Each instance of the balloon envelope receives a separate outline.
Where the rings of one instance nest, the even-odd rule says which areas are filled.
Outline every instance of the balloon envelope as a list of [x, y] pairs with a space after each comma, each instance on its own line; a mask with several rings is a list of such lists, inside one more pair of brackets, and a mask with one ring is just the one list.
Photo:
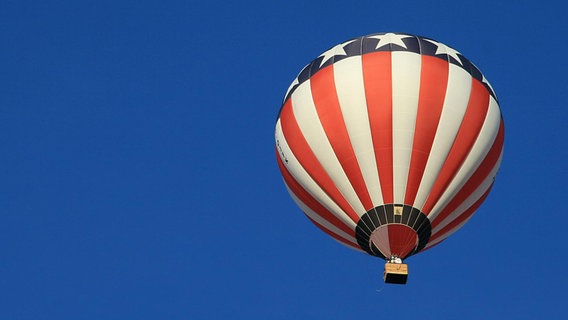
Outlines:
[[336, 240], [349, 247], [382, 258], [400, 257], [405, 258], [438, 244], [458, 229], [469, 219], [489, 193], [502, 158], [504, 127], [498, 103], [494, 91], [479, 69], [457, 51], [432, 39], [400, 33], [382, 33], [361, 37], [344, 42], [326, 51], [302, 69], [287, 91], [277, 120], [275, 132], [277, 160], [287, 188], [292, 198], [313, 223]]

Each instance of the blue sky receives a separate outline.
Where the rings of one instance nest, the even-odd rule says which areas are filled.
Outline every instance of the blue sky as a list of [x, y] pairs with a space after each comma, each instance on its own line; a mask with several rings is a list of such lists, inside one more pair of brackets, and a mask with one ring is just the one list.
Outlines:
[[[563, 5], [556, 1], [251, 1], [220, 3], [208, 1], [5, 1], [0, 4], [0, 147], [0, 319], [326, 319], [381, 318], [395, 315], [400, 319], [517, 319], [560, 318], [566, 300], [565, 211], [562, 200], [566, 195], [566, 102], [568, 98], [568, 68], [563, 55], [568, 49], [564, 34], [568, 28]], [[290, 82], [304, 65], [333, 45], [354, 37], [390, 30], [428, 36], [456, 48], [483, 70], [498, 95], [506, 130], [504, 161], [491, 194], [470, 222], [440, 246], [409, 259], [410, 277], [406, 287], [382, 284], [382, 261], [338, 245], [310, 223], [288, 196], [277, 167], [273, 147], [273, 131], [281, 100]]]

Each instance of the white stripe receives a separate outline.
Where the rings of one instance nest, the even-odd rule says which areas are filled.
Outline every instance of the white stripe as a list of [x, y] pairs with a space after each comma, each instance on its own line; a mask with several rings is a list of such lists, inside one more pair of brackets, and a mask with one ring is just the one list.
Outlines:
[[355, 57], [344, 59], [334, 64], [334, 75], [337, 93], [342, 113], [350, 140], [352, 146], [364, 180], [368, 191], [374, 206], [376, 206], [384, 204], [381, 191], [379, 177], [377, 168], [365, 96], [365, 89], [363, 80], [362, 61], [361, 55]]
[[393, 105], [392, 109], [393, 133], [393, 167], [394, 203], [403, 203], [410, 165], [410, 158], [412, 154], [412, 146], [414, 139], [414, 132], [416, 125], [416, 116], [418, 112], [418, 100], [420, 88], [420, 69], [422, 64], [421, 55], [410, 52], [397, 52], [392, 52], [392, 101]]
[[502, 152], [497, 162], [487, 177], [483, 181], [477, 189], [449, 215], [435, 227], [432, 231], [432, 237], [438, 232], [457, 218], [473, 205], [477, 201], [482, 197], [485, 192], [489, 189], [493, 182], [499, 168], [501, 162], [502, 156]]
[[299, 84], [299, 80], [298, 78], [301, 73], [308, 67], [310, 67], [310, 64], [304, 66], [289, 86], [283, 99], [284, 100], [283, 103], [284, 103], [286, 98], [294, 86]]
[[414, 205], [418, 210], [422, 208], [436, 181], [451, 149], [463, 120], [468, 104], [471, 91], [472, 76], [460, 67], [450, 64], [449, 67], [448, 84], [443, 107], [440, 119], [422, 179], [418, 190]]
[[293, 112], [302, 133], [311, 149], [322, 166], [339, 190], [355, 211], [360, 215], [364, 214], [366, 211], [354, 190], [337, 157], [326, 135], [318, 116], [311, 92], [311, 81], [308, 80], [298, 87], [292, 95], [292, 102]]
[[455, 196], [469, 179], [482, 162], [492, 146], [500, 127], [500, 113], [498, 105], [494, 99], [490, 96], [489, 108], [484, 123], [478, 136], [470, 152], [450, 184], [433, 208], [428, 217], [432, 221]]
[[415, 53], [407, 52], [392, 52], [392, 68], [393, 134], [393, 167], [394, 203], [403, 203], [406, 189], [413, 143], [418, 106], [420, 81], [421, 60], [421, 56]]
[[333, 233], [343, 239], [351, 243], [356, 247], [360, 247], [359, 246], [356, 239], [343, 231], [339, 229], [331, 223], [326, 220], [312, 210], [305, 204], [294, 194], [292, 190], [289, 189], [287, 185], [286, 185], [288, 192], [295, 202], [307, 216]]
[[[290, 173], [299, 184], [323, 206], [335, 216], [350, 227], [350, 228], [355, 229], [356, 225], [348, 215], [330, 198], [312, 178], [301, 165], [289, 147], [282, 131], [281, 121], [279, 118], [276, 125], [275, 135], [280, 158]], [[296, 202], [299, 206], [301, 205], [297, 202]]]

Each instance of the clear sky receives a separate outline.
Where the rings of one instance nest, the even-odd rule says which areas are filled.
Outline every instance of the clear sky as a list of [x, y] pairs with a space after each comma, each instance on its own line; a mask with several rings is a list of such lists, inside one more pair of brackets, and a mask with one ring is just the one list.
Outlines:
[[[560, 1], [337, 1], [333, 0], [245, 1], [43, 1], [3, 0], [0, 11], [0, 319], [384, 319], [562, 319], [567, 298], [566, 211], [562, 200], [566, 195], [568, 68], [564, 54], [568, 52], [566, 6]], [[303, 66], [331, 46], [357, 36], [388, 31], [412, 33], [436, 39], [459, 50], [483, 71], [499, 97], [506, 130], [504, 161], [491, 194], [468, 224], [438, 247], [408, 259], [411, 274], [405, 287], [382, 284], [382, 261], [339, 245], [311, 224], [288, 196], [276, 164], [273, 143], [274, 125], [286, 88]]]

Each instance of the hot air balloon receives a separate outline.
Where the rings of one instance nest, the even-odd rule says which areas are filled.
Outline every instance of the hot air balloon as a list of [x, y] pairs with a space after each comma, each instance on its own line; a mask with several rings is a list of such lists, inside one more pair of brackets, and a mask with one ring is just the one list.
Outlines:
[[337, 241], [351, 248], [386, 260], [384, 278], [386, 283], [407, 283], [408, 268], [403, 260], [438, 244], [465, 224], [489, 194], [501, 162], [504, 142], [504, 125], [495, 92], [477, 67], [456, 50], [432, 39], [403, 33], [377, 33], [349, 40], [331, 48], [304, 67], [287, 90], [276, 122], [275, 135], [276, 158], [289, 194], [311, 222]]

